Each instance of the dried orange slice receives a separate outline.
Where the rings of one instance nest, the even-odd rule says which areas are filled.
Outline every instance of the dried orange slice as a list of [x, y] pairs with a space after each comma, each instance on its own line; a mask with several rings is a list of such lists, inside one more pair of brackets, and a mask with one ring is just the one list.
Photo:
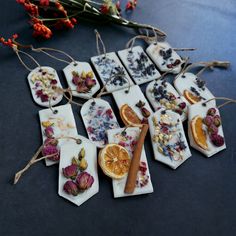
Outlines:
[[189, 102], [192, 104], [194, 104], [200, 101], [201, 99], [201, 98], [195, 95], [191, 92], [187, 90], [184, 90], [183, 94], [184, 96], [188, 101]]
[[142, 127], [142, 123], [138, 116], [137, 115], [134, 111], [129, 105], [125, 104], [120, 108], [120, 114], [121, 118], [125, 125], [135, 126], [138, 127]]
[[128, 172], [130, 165], [131, 159], [127, 150], [123, 147], [119, 145], [115, 144], [107, 144], [101, 151], [100, 149], [98, 160], [100, 166], [104, 173], [105, 174], [110, 177], [116, 179], [120, 179], [124, 177]]
[[190, 124], [191, 126], [192, 133], [194, 140], [198, 146], [200, 146], [202, 149], [207, 150], [208, 148], [207, 139], [205, 131], [203, 129], [203, 118], [198, 115], [192, 119]]

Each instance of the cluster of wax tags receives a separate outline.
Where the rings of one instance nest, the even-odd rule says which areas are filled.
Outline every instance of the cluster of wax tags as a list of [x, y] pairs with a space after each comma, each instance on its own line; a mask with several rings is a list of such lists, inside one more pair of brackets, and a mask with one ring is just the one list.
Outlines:
[[[47, 66], [41, 66], [34, 60], [38, 66], [29, 72], [28, 79], [33, 99], [37, 104], [49, 108], [41, 110], [39, 114], [43, 139], [43, 144], [40, 149], [25, 168], [17, 173], [15, 177], [15, 183], [17, 183], [22, 174], [33, 164], [40, 160], [45, 159], [47, 166], [59, 163], [59, 184], [58, 189], [59, 195], [78, 205], [80, 205], [99, 191], [97, 168], [97, 162], [105, 175], [112, 178], [114, 197], [121, 197], [141, 194], [152, 193], [153, 188], [144, 146], [144, 140], [149, 129], [155, 159], [175, 169], [190, 157], [191, 153], [182, 123], [188, 119], [188, 136], [190, 145], [208, 157], [213, 155], [226, 148], [219, 110], [216, 105], [216, 99], [207, 87], [205, 81], [199, 77], [204, 70], [210, 67], [227, 67], [229, 63], [220, 61], [204, 62], [188, 64], [188, 59], [179, 56], [177, 52], [184, 49], [173, 48], [166, 42], [151, 42], [144, 52], [142, 47], [133, 45], [117, 52], [106, 52], [102, 40], [103, 53], [101, 53], [98, 45], [98, 55], [91, 58], [92, 67], [88, 62], [79, 62], [60, 50], [44, 48], [33, 50], [44, 53], [68, 64], [63, 70], [69, 89], [63, 89], [56, 71], [52, 68]], [[82, 106], [80, 112], [88, 135], [88, 139], [78, 134], [74, 117], [71, 106], [73, 103]], [[122, 129], [110, 104], [100, 97], [111, 93], [119, 110], [119, 115], [124, 125]], [[67, 55], [70, 61], [62, 60], [49, 54], [46, 50], [53, 50]], [[196, 74], [187, 72], [195, 66], [203, 68]], [[80, 105], [71, 98], [78, 97], [87, 101]], [[173, 84], [167, 81], [168, 74], [175, 74]], [[145, 96], [138, 85], [147, 83]], [[68, 104], [56, 106], [64, 97], [68, 100]], [[21, 50], [16, 50], [18, 56], [23, 64], [20, 55]], [[235, 102], [231, 98], [226, 103]], [[97, 77], [103, 84], [102, 89]], [[97, 156], [97, 148], [101, 149]], [[43, 157], [38, 158], [41, 152]]]

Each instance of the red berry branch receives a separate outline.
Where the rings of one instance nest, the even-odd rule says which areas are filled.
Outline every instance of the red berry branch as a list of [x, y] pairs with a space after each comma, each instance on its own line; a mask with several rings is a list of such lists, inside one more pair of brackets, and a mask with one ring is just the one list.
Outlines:
[[[126, 27], [132, 28], [140, 30], [144, 29], [149, 30], [155, 30], [157, 34], [161, 37], [165, 37], [165, 33], [158, 29], [150, 25], [136, 23], [138, 22], [129, 21], [121, 17], [121, 12], [120, 1], [114, 2], [111, 0], [102, 0], [102, 2], [98, 2], [90, 0], [15, 0], [20, 4], [22, 4], [24, 8], [30, 17], [30, 22], [34, 30], [33, 36], [37, 37], [39, 36], [47, 39], [51, 38], [53, 29], [73, 28], [77, 22], [77, 19], [82, 19], [102, 22], [105, 23], [112, 23], [120, 25]], [[126, 7], [126, 11], [134, 10], [137, 4], [137, 0], [128, 0]]]

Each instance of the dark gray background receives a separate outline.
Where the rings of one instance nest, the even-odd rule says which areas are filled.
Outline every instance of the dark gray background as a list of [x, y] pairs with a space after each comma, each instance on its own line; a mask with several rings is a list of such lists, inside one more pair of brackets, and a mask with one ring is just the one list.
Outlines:
[[[12, 185], [14, 173], [25, 165], [41, 143], [41, 137], [38, 116], [38, 112], [41, 108], [32, 102], [30, 91], [26, 80], [27, 72], [21, 65], [12, 51], [8, 48], [0, 47], [0, 93], [1, 98], [0, 143], [0, 235], [98, 235], [198, 235], [236, 235], [236, 156], [235, 105], [224, 107], [221, 112], [227, 147], [228, 149], [208, 159], [196, 151], [192, 149], [192, 157], [175, 171], [158, 162], [154, 161], [152, 148], [149, 137], [145, 144], [153, 185], [155, 190], [153, 194], [120, 199], [113, 199], [111, 180], [103, 175], [99, 169], [100, 192], [81, 206], [77, 207], [57, 195], [58, 166], [47, 168], [43, 162], [32, 167], [16, 186]], [[191, 61], [219, 59], [220, 60], [230, 60], [232, 64], [229, 70], [217, 70], [203, 74], [209, 87], [216, 96], [236, 97], [236, 63], [235, 59], [236, 51], [236, 4], [234, 0], [139, 0], [139, 4], [135, 12], [127, 17], [140, 22], [152, 24], [158, 26], [168, 34], [168, 41], [175, 47], [195, 47], [199, 49], [195, 52], [181, 54], [191, 56]], [[94, 30], [96, 27], [101, 34], [107, 47], [107, 51], [116, 51], [124, 48], [127, 41], [134, 35], [134, 31], [128, 31], [122, 28], [102, 25], [92, 25], [88, 23], [80, 22], [74, 30], [60, 32], [55, 34], [52, 39], [45, 42], [39, 42], [31, 37], [32, 30], [27, 23], [28, 19], [22, 7], [15, 3], [15, 0], [6, 0], [0, 2], [0, 34], [7, 37], [14, 33], [20, 33], [19, 41], [26, 43], [32, 43], [36, 46], [44, 46], [57, 48], [66, 51], [80, 61], [89, 61], [90, 57], [96, 54]], [[65, 65], [37, 53], [37, 58], [42, 65], [49, 65], [57, 69], [62, 83], [67, 86], [61, 70]], [[73, 107], [74, 113], [78, 128], [79, 134], [86, 135], [82, 121], [78, 113], [80, 109]], [[117, 113], [114, 102], [110, 95], [104, 98], [111, 101], [112, 106]]]

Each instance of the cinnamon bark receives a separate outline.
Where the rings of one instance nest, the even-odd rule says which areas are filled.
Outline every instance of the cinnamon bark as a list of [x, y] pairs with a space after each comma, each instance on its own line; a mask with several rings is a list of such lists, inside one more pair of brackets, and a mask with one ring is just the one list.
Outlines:
[[142, 127], [138, 141], [136, 145], [131, 163], [129, 170], [127, 179], [124, 191], [126, 193], [133, 193], [135, 188], [136, 183], [137, 175], [139, 168], [141, 155], [142, 149], [144, 142], [148, 129], [148, 125], [146, 124], [145, 123]]

